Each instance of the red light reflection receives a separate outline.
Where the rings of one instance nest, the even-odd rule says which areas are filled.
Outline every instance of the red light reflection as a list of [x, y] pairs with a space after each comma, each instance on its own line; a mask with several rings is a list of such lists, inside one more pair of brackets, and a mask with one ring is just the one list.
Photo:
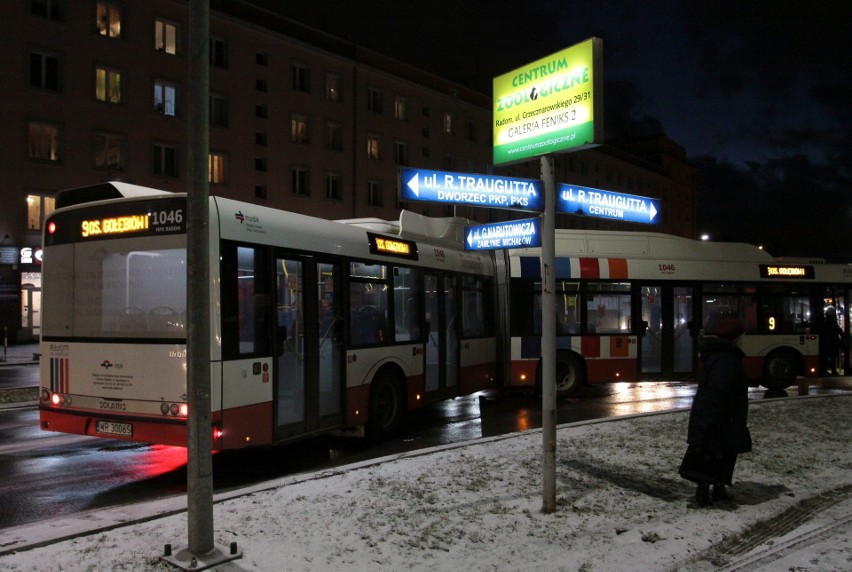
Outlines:
[[181, 447], [158, 445], [151, 445], [149, 449], [141, 455], [138, 472], [140, 477], [147, 478], [153, 477], [173, 471], [187, 464], [187, 448]]

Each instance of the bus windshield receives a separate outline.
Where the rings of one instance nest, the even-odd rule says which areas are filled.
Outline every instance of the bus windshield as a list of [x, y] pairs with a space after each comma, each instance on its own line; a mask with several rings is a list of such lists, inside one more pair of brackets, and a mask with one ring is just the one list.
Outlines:
[[45, 297], [44, 336], [121, 339], [136, 338], [174, 339], [185, 338], [186, 306], [186, 259], [185, 234], [152, 237], [121, 238], [87, 243], [56, 245], [46, 249], [44, 267], [50, 291]]

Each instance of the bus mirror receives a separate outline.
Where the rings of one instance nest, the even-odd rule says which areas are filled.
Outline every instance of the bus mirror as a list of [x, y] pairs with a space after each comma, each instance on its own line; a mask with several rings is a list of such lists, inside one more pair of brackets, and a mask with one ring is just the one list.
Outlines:
[[648, 321], [644, 320], [641, 321], [640, 335], [644, 335], [647, 331], [648, 330], [650, 325]]

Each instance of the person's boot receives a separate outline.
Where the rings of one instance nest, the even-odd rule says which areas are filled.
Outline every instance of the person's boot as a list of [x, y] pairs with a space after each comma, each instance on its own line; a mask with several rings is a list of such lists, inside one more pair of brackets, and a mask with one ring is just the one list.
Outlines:
[[731, 498], [726, 489], [724, 485], [714, 485], [712, 495], [712, 501], [730, 501]]
[[697, 485], [695, 496], [695, 500], [698, 507], [705, 507], [713, 505], [710, 495], [710, 488], [709, 484], [702, 483]]

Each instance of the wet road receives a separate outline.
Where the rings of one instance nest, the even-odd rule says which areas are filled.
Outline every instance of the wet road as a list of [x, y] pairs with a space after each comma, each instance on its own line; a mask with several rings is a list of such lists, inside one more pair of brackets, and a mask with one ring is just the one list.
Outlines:
[[[38, 412], [33, 405], [0, 408], [0, 529], [91, 509], [138, 502], [186, 492], [186, 451], [182, 448], [165, 447], [43, 432], [38, 429]], [[222, 453], [214, 456], [214, 489], [218, 492], [288, 475], [321, 469], [423, 448], [540, 427], [540, 397], [485, 393], [447, 401], [411, 414], [398, 437], [380, 443], [348, 438], [322, 437], [286, 446]], [[689, 407], [695, 385], [678, 382], [644, 382], [636, 384], [616, 384], [583, 389], [576, 397], [558, 401], [558, 423], [563, 423]], [[811, 386], [810, 394], [836, 393], [844, 390]], [[762, 390], [755, 389], [749, 394], [752, 399], [766, 398]], [[179, 506], [186, 506], [182, 498], [175, 501]], [[3, 368], [0, 378], [10, 369]]]

